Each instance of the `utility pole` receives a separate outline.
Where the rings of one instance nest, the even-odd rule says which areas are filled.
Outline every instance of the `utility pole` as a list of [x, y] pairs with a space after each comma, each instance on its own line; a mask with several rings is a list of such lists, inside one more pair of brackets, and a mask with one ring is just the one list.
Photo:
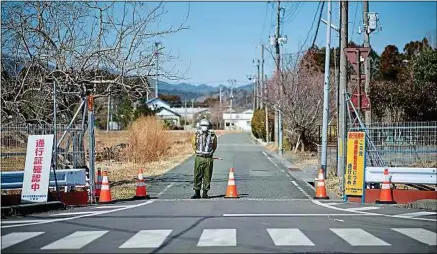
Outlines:
[[158, 92], [159, 76], [159, 45], [162, 43], [160, 42], [155, 42], [156, 52], [155, 50], [156, 58], [156, 76], [155, 93], [155, 97], [158, 98]]
[[266, 138], [266, 142], [269, 143], [270, 142], [269, 131], [268, 111], [267, 96], [267, 87], [265, 83], [266, 77], [265, 79], [264, 68], [264, 62], [265, 64], [264, 55], [264, 44], [262, 44], [261, 47], [261, 81], [262, 87], [261, 92], [262, 90], [261, 103], [262, 101], [261, 107], [263, 107], [264, 105], [265, 111], [265, 122]]
[[347, 129], [345, 96], [347, 85], [347, 62], [345, 49], [348, 43], [348, 1], [341, 1], [340, 4], [341, 9], [340, 34], [341, 39], [340, 50], [340, 65], [339, 100], [339, 119], [338, 134], [337, 157], [337, 166], [339, 175], [342, 179], [341, 184], [341, 190], [343, 193], [344, 187], [345, 160], [346, 146], [346, 133]]
[[[369, 47], [370, 45], [370, 40], [369, 19], [368, 15], [369, 11], [369, 1], [365, 0], [363, 2], [363, 10], [364, 32], [364, 47]], [[367, 57], [364, 63], [365, 75], [365, 87], [364, 91], [368, 99], [369, 100], [370, 100], [368, 96], [369, 92], [370, 78], [370, 61], [369, 57]], [[371, 122], [371, 106], [370, 109], [366, 110], [364, 114], [365, 125], [367, 126], [372, 123]]]
[[261, 44], [261, 67], [260, 84], [260, 108], [263, 108], [265, 103], [264, 104], [265, 94], [264, 88], [265, 90], [264, 77], [264, 46], [265, 45]]
[[110, 126], [110, 118], [111, 102], [111, 95], [110, 86], [109, 89], [108, 101], [107, 110], [107, 130], [105, 131], [109, 132]]
[[256, 91], [256, 108], [259, 109], [261, 104], [260, 102], [261, 100], [261, 95], [260, 97], [261, 91], [261, 85], [260, 68], [260, 61], [261, 60], [257, 59], [257, 74]]
[[[220, 84], [220, 88], [219, 103], [219, 119], [223, 116], [222, 111], [222, 87]], [[219, 130], [221, 127], [221, 121], [219, 121]]]
[[[282, 86], [280, 83], [280, 46], [279, 42], [280, 36], [280, 12], [281, 8], [280, 5], [280, 1], [278, 1], [277, 6], [277, 22], [276, 26], [275, 45], [276, 53], [275, 57], [276, 67], [276, 77], [278, 81], [279, 87], [279, 96], [282, 96], [283, 92], [282, 90]], [[278, 121], [277, 124], [277, 141], [279, 154], [282, 155], [283, 153], [283, 147], [282, 140], [283, 142], [282, 131], [282, 116], [280, 106], [281, 101], [279, 99], [279, 104], [277, 112], [276, 111]]]
[[187, 102], [188, 101], [184, 100], [184, 109], [185, 113], [184, 124], [185, 127], [187, 124]]
[[329, 101], [330, 79], [330, 54], [331, 26], [331, 13], [332, 1], [328, 1], [328, 19], [327, 24], [326, 45], [325, 56], [324, 91], [324, 99], [323, 116], [322, 139], [321, 163], [321, 168], [323, 172], [325, 180], [327, 177], [327, 134], [328, 130], [329, 108]]
[[232, 119], [233, 103], [233, 87], [235, 84], [236, 80], [228, 80], [228, 83], [229, 81], [231, 87], [230, 98], [230, 106], [229, 110], [230, 118], [230, 129], [233, 129], [232, 123]]

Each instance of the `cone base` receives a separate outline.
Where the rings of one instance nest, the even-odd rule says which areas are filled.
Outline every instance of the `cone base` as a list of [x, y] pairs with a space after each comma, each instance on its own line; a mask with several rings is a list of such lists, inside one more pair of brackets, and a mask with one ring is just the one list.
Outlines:
[[241, 198], [238, 196], [234, 196], [236, 197], [232, 196], [228, 196], [230, 197], [225, 196], [224, 198], [228, 198], [226, 199], [233, 198]]
[[148, 195], [144, 195], [146, 196], [135, 196], [134, 195], [133, 200], [135, 200], [150, 199], [150, 196]]
[[312, 199], [329, 199], [329, 197], [327, 196], [325, 197], [315, 197]]
[[393, 201], [384, 201], [376, 200], [375, 203], [378, 204], [397, 204], [397, 202]]

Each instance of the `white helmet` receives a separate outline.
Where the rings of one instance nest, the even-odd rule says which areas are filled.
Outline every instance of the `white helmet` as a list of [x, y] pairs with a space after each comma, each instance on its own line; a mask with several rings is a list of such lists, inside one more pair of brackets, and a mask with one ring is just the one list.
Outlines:
[[200, 122], [199, 126], [201, 130], [201, 131], [205, 132], [211, 128], [211, 126], [210, 122], [206, 119], [202, 119]]

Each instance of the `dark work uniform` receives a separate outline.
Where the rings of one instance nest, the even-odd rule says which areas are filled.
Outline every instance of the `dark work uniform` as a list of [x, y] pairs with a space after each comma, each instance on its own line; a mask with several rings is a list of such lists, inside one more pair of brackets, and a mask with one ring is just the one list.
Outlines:
[[[202, 132], [201, 134], [197, 133], [193, 136], [192, 141], [193, 148], [196, 153], [195, 161], [194, 166], [194, 185], [193, 189], [197, 192], [195, 196], [200, 192], [203, 181], [203, 197], [208, 198], [207, 193], [210, 189], [210, 184], [212, 176], [213, 168], [213, 153], [215, 152], [217, 145], [217, 137], [213, 131]], [[210, 143], [211, 141], [210, 150], [203, 154], [199, 152], [196, 148], [200, 145], [202, 150], [208, 150], [203, 144], [207, 144], [207, 136], [211, 132]], [[198, 136], [200, 134], [201, 144], [198, 144]]]

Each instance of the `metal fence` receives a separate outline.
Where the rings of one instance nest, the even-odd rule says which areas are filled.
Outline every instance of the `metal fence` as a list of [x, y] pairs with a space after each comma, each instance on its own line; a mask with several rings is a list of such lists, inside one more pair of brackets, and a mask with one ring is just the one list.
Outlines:
[[[10, 125], [5, 127], [1, 127], [1, 171], [5, 171], [24, 170], [25, 164], [28, 135], [45, 135], [54, 134], [53, 125], [40, 125], [24, 124], [22, 125]], [[86, 131], [80, 124], [76, 125], [72, 125], [69, 129], [57, 150], [57, 168], [63, 169], [76, 168], [85, 162], [85, 158], [86, 154], [84, 148], [85, 143], [84, 142]], [[64, 124], [57, 124], [57, 140], [59, 141], [65, 130], [67, 130], [68, 125]]]
[[[437, 167], [437, 122], [406, 122], [404, 123], [375, 123], [366, 126], [367, 133], [368, 137], [367, 141], [372, 143], [374, 149], [369, 149], [369, 143], [367, 147], [367, 166], [376, 166], [374, 162], [369, 159], [376, 157], [381, 158], [385, 165], [383, 166], [398, 167]], [[359, 127], [357, 128], [351, 128], [350, 131], [365, 131]]]

